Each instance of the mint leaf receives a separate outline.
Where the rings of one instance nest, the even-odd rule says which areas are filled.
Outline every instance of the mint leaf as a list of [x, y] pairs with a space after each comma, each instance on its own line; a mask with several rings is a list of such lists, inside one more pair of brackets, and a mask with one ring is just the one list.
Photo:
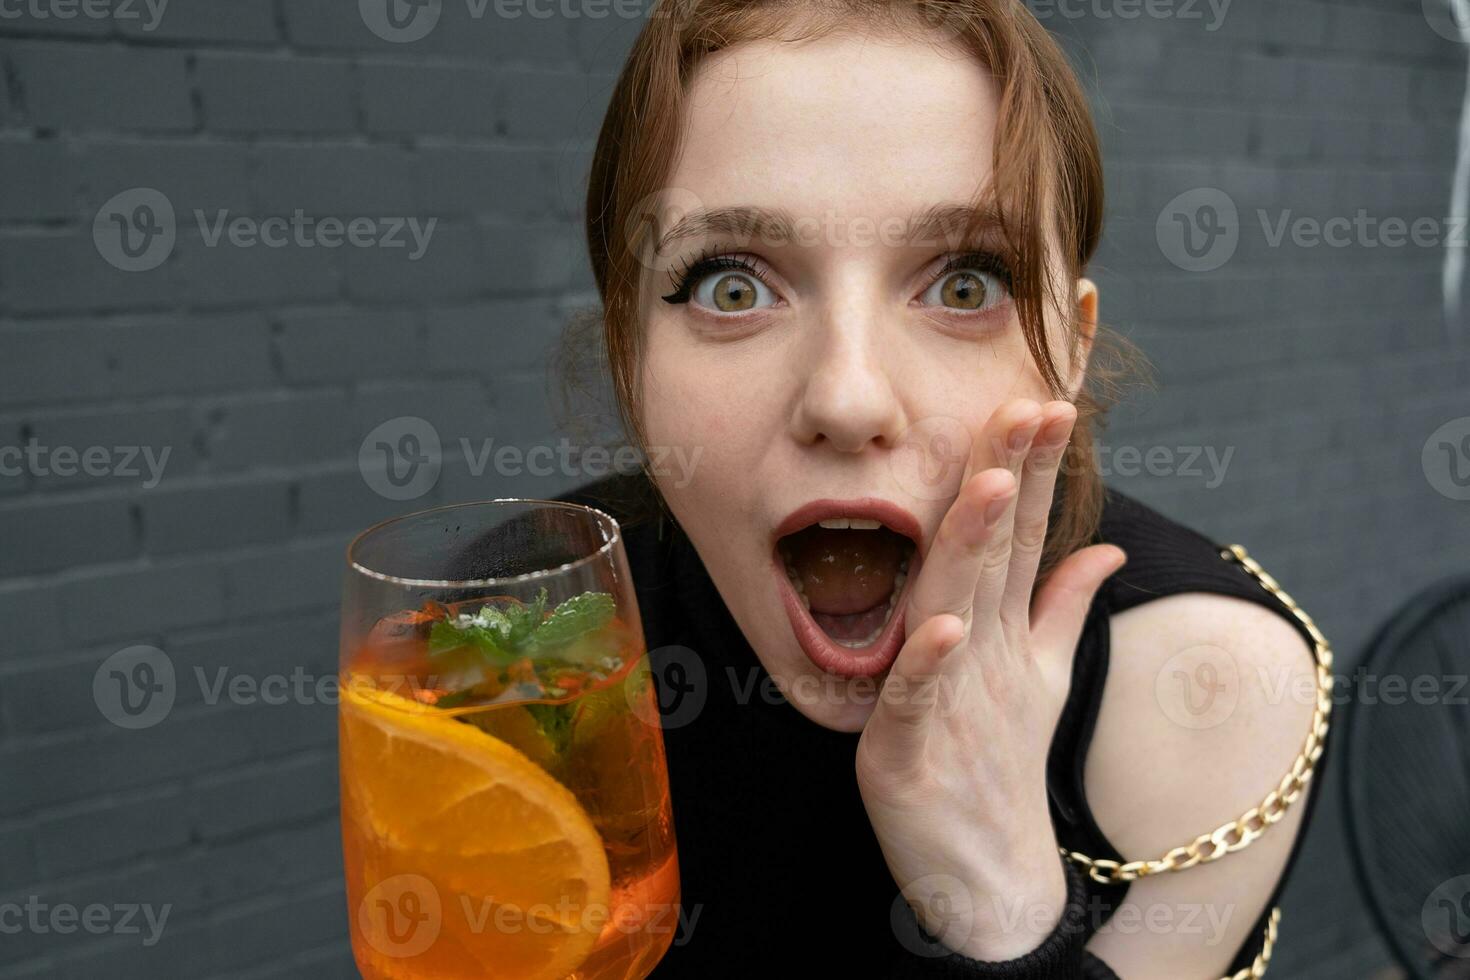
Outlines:
[[519, 649], [526, 643], [537, 626], [541, 625], [548, 596], [547, 588], [542, 587], [534, 600], [529, 604], [517, 604], [507, 607], [506, 614], [510, 623], [508, 637], [509, 645], [514, 649]]
[[548, 618], [535, 629], [532, 638], [538, 647], [554, 647], [566, 644], [592, 631], [603, 628], [612, 620], [616, 611], [615, 603], [611, 594], [600, 592], [586, 592], [567, 599], [557, 605]]
[[440, 620], [433, 623], [430, 629], [428, 645], [428, 651], [431, 656], [439, 655], [471, 644], [464, 631], [447, 621]]
[[486, 605], [476, 613], [474, 619], [495, 637], [501, 647], [507, 650], [513, 649], [514, 645], [510, 639], [513, 632], [514, 622], [508, 613], [494, 606]]
[[515, 659], [513, 650], [507, 649], [505, 641], [498, 630], [476, 625], [461, 627], [450, 622], [441, 620], [434, 623], [430, 629], [428, 652], [431, 657], [438, 656], [467, 647], [475, 649], [493, 663], [502, 666], [509, 664]]
[[555, 704], [531, 703], [524, 706], [553, 747], [554, 751], [559, 755], [565, 750], [570, 740], [572, 729], [572, 719], [575, 708], [574, 704]]
[[515, 602], [502, 606], [486, 604], [472, 615], [465, 614], [432, 623], [428, 640], [428, 654], [434, 658], [443, 658], [455, 651], [470, 651], [482, 661], [496, 667], [505, 667], [526, 656], [573, 663], [592, 663], [615, 650], [614, 638], [596, 633], [615, 616], [615, 603], [609, 593], [589, 592], [574, 596], [558, 604], [548, 617], [545, 612], [549, 592], [543, 587], [530, 603]]

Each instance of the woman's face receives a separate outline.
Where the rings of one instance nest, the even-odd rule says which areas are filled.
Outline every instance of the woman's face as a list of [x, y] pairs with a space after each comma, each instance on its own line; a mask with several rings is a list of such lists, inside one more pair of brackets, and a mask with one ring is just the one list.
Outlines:
[[[981, 65], [958, 49], [941, 52], [925, 43], [832, 36], [804, 44], [747, 43], [705, 60], [692, 82], [684, 148], [669, 181], [667, 200], [680, 210], [660, 227], [665, 244], [644, 270], [640, 306], [645, 334], [642, 415], [651, 451], [674, 450], [654, 472], [670, 508], [693, 542], [722, 597], [765, 668], [800, 711], [831, 729], [858, 730], [872, 711], [876, 689], [904, 638], [899, 598], [960, 486], [969, 438], [1004, 400], [1053, 398], [1027, 349], [993, 240], [976, 245], [940, 228], [912, 237], [912, 218], [973, 201], [989, 175], [999, 87]], [[728, 208], [780, 211], [798, 223], [784, 238], [754, 223], [732, 233], [686, 221], [690, 236], [667, 240], [692, 211]], [[1053, 310], [1048, 329], [1058, 369], [1068, 376], [1062, 317]], [[1076, 294], [1086, 316], [1094, 313], [1092, 285], [1082, 279]], [[680, 291], [681, 273], [703, 255], [718, 262], [695, 273]]]

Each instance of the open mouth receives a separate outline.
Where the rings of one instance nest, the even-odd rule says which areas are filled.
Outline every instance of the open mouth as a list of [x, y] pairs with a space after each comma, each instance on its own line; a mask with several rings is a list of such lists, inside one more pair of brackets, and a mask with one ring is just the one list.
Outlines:
[[890, 666], [903, 639], [901, 605], [906, 593], [916, 547], [912, 531], [901, 533], [875, 517], [833, 516], [814, 521], [781, 536], [776, 543], [774, 563], [787, 584], [781, 591], [797, 637], [807, 655], [822, 669], [847, 676], [872, 675]]

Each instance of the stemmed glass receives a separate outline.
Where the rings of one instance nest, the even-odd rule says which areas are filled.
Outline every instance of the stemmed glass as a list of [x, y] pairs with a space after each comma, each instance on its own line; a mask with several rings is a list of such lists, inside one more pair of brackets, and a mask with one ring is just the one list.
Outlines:
[[482, 977], [595, 980], [644, 977], [669, 947], [677, 917], [679, 878], [662, 732], [637, 606], [618, 524], [604, 512], [570, 503], [529, 499], [499, 499], [434, 509], [389, 520], [362, 533], [349, 547], [341, 625], [339, 733], [343, 850], [353, 952], [363, 977]]

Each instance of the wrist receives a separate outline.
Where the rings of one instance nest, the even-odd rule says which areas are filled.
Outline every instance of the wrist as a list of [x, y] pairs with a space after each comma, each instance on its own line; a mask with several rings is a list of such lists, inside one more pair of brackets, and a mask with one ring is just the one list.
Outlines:
[[1029, 861], [1015, 861], [1000, 869], [992, 868], [984, 884], [976, 887], [972, 923], [967, 936], [953, 947], [960, 954], [980, 961], [1001, 962], [1022, 957], [1042, 946], [1063, 921], [1069, 898], [1068, 874], [1054, 846], [1049, 852]]
[[1026, 943], [1018, 942], [1012, 947], [982, 940], [972, 942], [970, 935], [962, 935], [970, 923], [970, 919], [959, 920], [947, 930], [948, 935], [937, 936], [927, 931], [914, 915], [908, 918], [909, 933], [899, 932], [901, 940], [920, 960], [906, 960], [900, 975], [930, 978], [948, 978], [1014, 980], [1024, 977], [1039, 980], [1073, 980], [1084, 975], [1084, 965], [1090, 960], [1084, 948], [1089, 932], [1085, 927], [1085, 909], [1088, 893], [1087, 879], [1058, 852], [1055, 861], [1065, 880], [1066, 896], [1061, 915], [1048, 934], [1033, 941], [1030, 948], [1003, 959], [1011, 948], [1018, 949]]

